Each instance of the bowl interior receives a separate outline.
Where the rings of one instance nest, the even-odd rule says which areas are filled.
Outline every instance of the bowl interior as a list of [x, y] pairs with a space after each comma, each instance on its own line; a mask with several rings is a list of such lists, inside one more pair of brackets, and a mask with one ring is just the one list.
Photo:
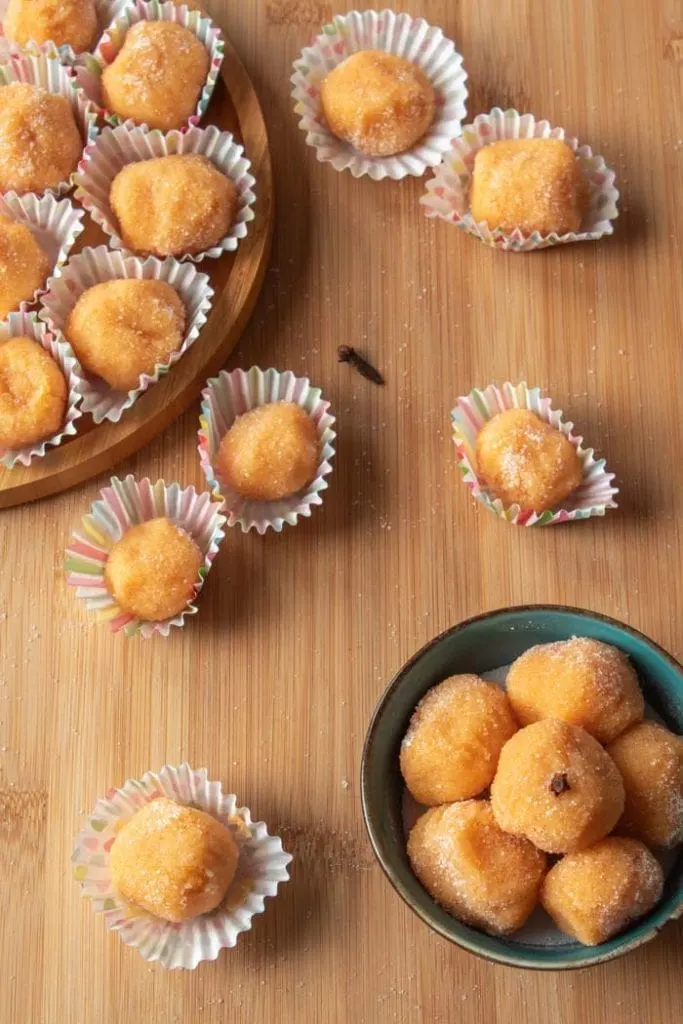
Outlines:
[[451, 675], [461, 673], [485, 674], [510, 663], [530, 646], [584, 635], [617, 647], [629, 656], [640, 678], [646, 702], [674, 732], [683, 733], [683, 669], [669, 655], [639, 633], [611, 619], [579, 610], [547, 606], [533, 606], [496, 611], [464, 622], [429, 643], [407, 663], [387, 689], [376, 710], [366, 740], [362, 768], [363, 813], [374, 850], [388, 878], [413, 910], [430, 926], [445, 937], [475, 953], [510, 965], [551, 970], [587, 966], [616, 957], [652, 938], [668, 919], [683, 912], [683, 854], [679, 851], [667, 876], [663, 898], [654, 910], [622, 934], [597, 947], [585, 947], [572, 941], [560, 946], [541, 946], [514, 939], [496, 939], [460, 923], [436, 904], [414, 876], [407, 857], [403, 821], [403, 783], [399, 768], [400, 744], [416, 704], [429, 688]]

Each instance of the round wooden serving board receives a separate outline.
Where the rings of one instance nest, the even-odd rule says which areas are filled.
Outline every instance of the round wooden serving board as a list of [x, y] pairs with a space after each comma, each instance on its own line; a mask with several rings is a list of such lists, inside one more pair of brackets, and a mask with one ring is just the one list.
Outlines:
[[[0, 466], [0, 510], [66, 490], [110, 468], [151, 441], [191, 404], [208, 377], [218, 372], [237, 343], [253, 309], [263, 281], [270, 250], [274, 210], [272, 170], [266, 128], [258, 99], [246, 70], [226, 38], [222, 71], [203, 124], [212, 123], [233, 133], [243, 144], [256, 181], [255, 218], [235, 253], [223, 255], [220, 259], [205, 259], [200, 265], [201, 271], [209, 274], [215, 292], [212, 310], [199, 338], [167, 375], [148, 389], [117, 423], [105, 422], [96, 427], [88, 414], [78, 420], [78, 434], [27, 467], [16, 465], [11, 471]], [[72, 254], [87, 246], [96, 246], [109, 240], [88, 217], [86, 229], [79, 238]]]

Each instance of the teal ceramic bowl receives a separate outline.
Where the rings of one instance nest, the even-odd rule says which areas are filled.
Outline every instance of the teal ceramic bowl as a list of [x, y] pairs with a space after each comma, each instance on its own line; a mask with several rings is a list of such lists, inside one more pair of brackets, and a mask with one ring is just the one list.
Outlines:
[[496, 939], [460, 923], [435, 903], [413, 874], [407, 857], [403, 818], [404, 785], [399, 770], [400, 744], [416, 704], [429, 688], [453, 674], [472, 673], [481, 675], [508, 664], [534, 644], [585, 636], [616, 646], [629, 656], [639, 675], [647, 703], [673, 731], [683, 735], [683, 668], [668, 654], [642, 634], [614, 620], [578, 609], [549, 606], [529, 606], [500, 610], [465, 621], [431, 641], [406, 664], [390, 684], [376, 709], [367, 736], [362, 759], [361, 786], [364, 819], [374, 851], [387, 877], [402, 898], [427, 925], [447, 939], [477, 955], [515, 967], [549, 970], [583, 968], [621, 956], [653, 938], [666, 922], [683, 914], [683, 853], [680, 848], [669, 863], [663, 898], [654, 910], [622, 934], [597, 947], [585, 947], [569, 939], [562, 945], [543, 945], [519, 939]]

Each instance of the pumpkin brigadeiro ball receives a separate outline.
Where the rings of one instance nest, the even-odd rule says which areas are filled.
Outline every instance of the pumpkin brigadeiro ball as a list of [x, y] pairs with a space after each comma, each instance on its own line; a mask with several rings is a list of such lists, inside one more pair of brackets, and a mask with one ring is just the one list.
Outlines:
[[119, 222], [122, 238], [126, 247], [136, 252], [167, 256], [199, 253], [218, 243], [228, 232], [235, 217], [237, 206], [237, 191], [235, 185], [204, 156], [197, 154], [186, 154], [160, 157], [128, 164], [114, 177], [110, 192], [110, 203]]
[[376, 50], [362, 50], [353, 54], [327, 74], [321, 85], [320, 97], [323, 112], [332, 133], [369, 156], [386, 157], [407, 151], [422, 138], [434, 119], [436, 97], [432, 85], [419, 67], [403, 58]]
[[210, 912], [220, 904], [236, 874], [239, 852], [234, 839], [226, 827], [204, 811], [161, 797], [143, 805], [121, 829], [111, 847], [110, 866], [113, 887], [123, 898], [158, 918], [179, 923]]
[[551, 233], [561, 235], [579, 231], [589, 203], [589, 188], [576, 157], [569, 146], [560, 139], [512, 139], [499, 141], [482, 147], [475, 155], [470, 196], [470, 212], [477, 223], [486, 222], [489, 228], [511, 233], [517, 228], [526, 236], [536, 231], [545, 236]]
[[17, 309], [23, 301], [32, 301], [35, 292], [43, 285], [50, 271], [50, 261], [29, 227], [0, 215], [0, 318], [4, 318], [9, 312]]
[[178, 615], [193, 597], [203, 559], [201, 551], [189, 535], [164, 516], [135, 525], [111, 548], [105, 568], [105, 583], [122, 610], [140, 619], [147, 621], [161, 621]]
[[583, 728], [603, 744], [608, 743], [630, 726], [643, 719], [644, 701], [636, 673], [626, 656], [615, 648], [592, 639], [576, 637], [568, 640], [535, 646], [526, 651], [511, 665], [506, 682], [507, 694], [515, 714], [521, 724], [527, 725], [545, 718], [556, 718]]
[[626, 794], [624, 814], [618, 825], [619, 831], [659, 847], [670, 848], [683, 841], [683, 737], [675, 735], [665, 728], [651, 721], [647, 721], [633, 727], [611, 743], [608, 750], [623, 778]]
[[52, 42], [58, 46], [68, 45], [77, 53], [89, 50], [96, 40], [98, 29], [96, 6], [93, 0], [9, 0], [4, 23], [5, 34], [10, 41], [20, 46], [24, 46], [31, 41], [38, 44]]
[[65, 97], [50, 93], [40, 87], [31, 84], [15, 82], [0, 88], [0, 191], [39, 192], [54, 188], [67, 179], [75, 169], [82, 153], [83, 143], [71, 106]]
[[0, 446], [12, 450], [36, 443], [55, 435], [64, 423], [66, 413], [68, 389], [66, 380], [59, 365], [41, 345], [29, 337], [14, 337], [0, 344]]
[[596, 740], [582, 729], [555, 719], [546, 719], [520, 730], [503, 747], [491, 789], [492, 808], [498, 824], [507, 832], [528, 838], [538, 848], [550, 853], [567, 853], [582, 849], [604, 837], [614, 828], [622, 813], [624, 805], [624, 785], [615, 764]]
[[545, 878], [541, 894], [543, 907], [562, 931], [588, 946], [599, 945], [625, 929], [629, 924], [648, 913], [660, 899], [663, 891], [663, 873], [660, 864], [645, 846], [634, 840], [610, 837], [580, 852], [569, 854], [552, 867]]
[[217, 458], [217, 467], [219, 474], [229, 487], [244, 497], [256, 501], [279, 501], [304, 489], [315, 477], [320, 458], [320, 443], [315, 423], [305, 410], [296, 403], [280, 401], [257, 407], [238, 417], [222, 439]]
[[540, 512], [558, 507], [579, 485], [582, 479], [582, 464], [575, 447], [562, 433], [526, 409], [510, 409], [493, 416], [477, 435], [476, 454], [479, 474], [492, 495], [502, 500], [507, 507], [516, 504], [522, 509]]
[[167, 363], [169, 358], [182, 344], [186, 317], [185, 307], [175, 289], [164, 281], [131, 279], [106, 281], [90, 288], [81, 295], [66, 321], [64, 332], [85, 370], [100, 377], [115, 390], [128, 391], [138, 387], [141, 374], [152, 375], [158, 364]]
[[458, 919], [494, 935], [508, 935], [523, 925], [535, 907], [546, 868], [546, 856], [526, 840], [506, 834], [497, 825], [487, 800], [469, 800], [432, 808], [419, 818], [408, 837], [407, 851], [414, 873], [433, 898]]
[[108, 110], [125, 120], [131, 118], [163, 131], [181, 128], [194, 112], [210, 66], [209, 54], [204, 46], [189, 29], [177, 23], [164, 21], [148, 22], [140, 21], [128, 30], [122, 47], [112, 64], [105, 68], [102, 77], [102, 92], [104, 104]]
[[471, 798], [478, 795], [489, 786], [495, 774], [501, 749], [517, 729], [506, 695], [501, 688], [474, 675], [456, 675], [431, 688], [416, 707], [401, 747], [400, 762], [402, 775], [410, 792], [419, 803], [430, 806]]

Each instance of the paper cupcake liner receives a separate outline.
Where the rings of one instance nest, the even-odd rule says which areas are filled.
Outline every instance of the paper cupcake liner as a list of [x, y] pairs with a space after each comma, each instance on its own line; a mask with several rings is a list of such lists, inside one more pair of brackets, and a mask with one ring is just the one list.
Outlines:
[[141, 374], [138, 387], [128, 392], [115, 391], [101, 379], [83, 370], [83, 412], [91, 413], [95, 423], [99, 424], [104, 420], [119, 421], [124, 411], [132, 406], [139, 396], [173, 367], [197, 339], [208, 317], [214, 292], [207, 275], [199, 272], [193, 264], [181, 263], [172, 257], [162, 260], [151, 257], [143, 259], [108, 250], [105, 245], [95, 249], [87, 248], [71, 259], [60, 275], [49, 279], [39, 314], [51, 329], [63, 332], [67, 319], [83, 292], [97, 284], [114, 279], [139, 279], [164, 281], [174, 287], [185, 305], [187, 317], [185, 335], [181, 346], [170, 357], [167, 363], [157, 364], [153, 375]]
[[[186, 616], [197, 613], [195, 602], [224, 536], [225, 518], [218, 503], [212, 501], [208, 493], [197, 493], [193, 487], [183, 489], [176, 483], [167, 486], [162, 479], [153, 484], [146, 478], [139, 481], [131, 474], [124, 479], [112, 478], [109, 486], [102, 490], [100, 500], [95, 501], [89, 514], [83, 517], [81, 529], [74, 532], [66, 554], [65, 566], [68, 584], [76, 588], [76, 596], [86, 601], [87, 607], [95, 612], [100, 620], [108, 621], [112, 632], [122, 631], [128, 636], [139, 634], [146, 639], [157, 633], [167, 637], [172, 626], [183, 627]], [[132, 526], [163, 516], [168, 518], [192, 537], [204, 556], [192, 599], [183, 611], [172, 618], [157, 622], [141, 621], [121, 609], [107, 589], [104, 576], [107, 559], [111, 548]]]
[[[31, 41], [22, 46], [17, 45], [9, 40], [5, 34], [4, 21], [0, 25], [0, 60], [22, 51], [34, 54], [42, 53], [48, 56], [59, 58], [62, 63], [75, 64], [81, 55], [77, 55], [70, 45], [57, 45], [53, 40], [41, 44]], [[98, 35], [102, 34], [122, 12], [132, 0], [95, 0], [98, 20]]]
[[[52, 275], [58, 272], [65, 262], [76, 240], [84, 229], [84, 212], [74, 207], [68, 199], [57, 200], [51, 193], [40, 197], [31, 193], [20, 196], [13, 191], [0, 196], [0, 215], [22, 224], [29, 228], [50, 261]], [[18, 308], [20, 312], [25, 312], [30, 305], [36, 303], [47, 287], [45, 282], [34, 293], [31, 299], [22, 302]]]
[[[32, 53], [25, 51], [14, 51], [9, 60], [0, 64], [0, 88], [15, 82], [21, 82], [39, 86], [49, 92], [64, 96], [70, 103], [77, 123], [80, 128], [85, 148], [97, 135], [97, 115], [92, 105], [77, 87], [73, 69], [62, 64], [57, 58], [48, 56], [44, 53]], [[53, 188], [45, 189], [44, 193], [64, 195], [71, 189], [74, 177], [73, 173], [69, 178]]]
[[[492, 384], [483, 390], [475, 389], [466, 396], [460, 396], [451, 414], [453, 434], [459, 466], [463, 479], [475, 498], [500, 517], [513, 524], [523, 526], [548, 525], [587, 519], [594, 516], [604, 516], [608, 510], [617, 507], [614, 499], [619, 490], [612, 485], [614, 474], [607, 473], [605, 459], [595, 460], [593, 449], [583, 448], [583, 438], [573, 434], [574, 424], [564, 420], [561, 410], [554, 410], [550, 399], [542, 397], [540, 387], [528, 388], [524, 382], [516, 385], [507, 382], [500, 389]], [[575, 447], [583, 467], [582, 484], [568, 497], [563, 508], [541, 512], [523, 510], [517, 505], [506, 507], [501, 500], [492, 496], [477, 473], [476, 439], [484, 424], [496, 414], [511, 408], [529, 409], [545, 422], [562, 432]]]
[[55, 335], [49, 332], [46, 326], [38, 321], [36, 313], [13, 312], [0, 325], [0, 344], [13, 337], [24, 336], [32, 338], [46, 350], [55, 360], [64, 374], [68, 387], [68, 397], [64, 424], [58, 433], [44, 440], [20, 449], [7, 449], [0, 447], [0, 463], [10, 470], [18, 463], [28, 467], [34, 459], [44, 457], [48, 448], [59, 446], [65, 438], [76, 434], [76, 422], [82, 414], [80, 407], [82, 381], [80, 365], [73, 352], [61, 335]]
[[238, 191], [238, 207], [235, 220], [229, 232], [218, 244], [199, 254], [178, 256], [181, 261], [199, 262], [205, 258], [218, 258], [225, 252], [235, 251], [241, 239], [246, 236], [249, 222], [254, 219], [253, 205], [256, 199], [253, 189], [256, 181], [250, 172], [250, 162], [245, 158], [243, 148], [235, 142], [232, 135], [213, 126], [202, 129], [193, 127], [184, 132], [174, 131], [168, 133], [123, 125], [116, 128], [105, 128], [93, 143], [87, 147], [75, 178], [77, 186], [75, 197], [91, 215], [93, 219], [109, 236], [113, 247], [127, 251], [118, 231], [118, 222], [108, 200], [112, 181], [126, 164], [168, 155], [196, 153], [208, 157], [217, 169], [231, 179]]
[[[89, 898], [94, 911], [104, 914], [107, 928], [118, 932], [124, 944], [137, 948], [146, 961], [159, 961], [161, 967], [195, 969], [201, 961], [216, 960], [222, 949], [235, 947], [239, 934], [250, 929], [253, 917], [265, 911], [265, 898], [277, 896], [278, 886], [289, 879], [288, 866], [293, 857], [283, 849], [281, 838], [269, 834], [265, 822], [253, 822], [248, 808], [238, 807], [236, 795], [224, 793], [220, 782], [209, 781], [206, 769], [195, 770], [185, 763], [177, 767], [165, 765], [158, 774], [149, 770], [141, 779], [129, 779], [121, 788], [109, 790], [104, 798], [100, 798], [76, 840], [72, 856], [73, 876], [81, 885], [83, 897]], [[210, 814], [229, 829], [239, 848], [237, 874], [223, 902], [215, 911], [179, 924], [163, 921], [126, 902], [112, 887], [110, 872], [110, 851], [120, 828], [143, 805], [164, 796], [184, 805], [191, 805]]]
[[[358, 12], [354, 10], [345, 15], [337, 15], [294, 63], [294, 73], [291, 78], [296, 114], [300, 116], [299, 125], [306, 133], [306, 142], [315, 149], [318, 161], [331, 163], [336, 170], [350, 170], [354, 178], [368, 174], [374, 181], [388, 177], [398, 181], [408, 175], [422, 176], [428, 167], [437, 166], [450, 147], [452, 139], [460, 134], [466, 111], [467, 79], [462, 57], [440, 29], [430, 26], [423, 18], [415, 19], [407, 14], [396, 14], [390, 10]], [[328, 127], [320, 104], [320, 85], [327, 74], [353, 53], [364, 49], [375, 49], [399, 56], [419, 66], [431, 83], [437, 95], [437, 108], [434, 121], [425, 136], [408, 151], [389, 157], [370, 157], [335, 136]]]
[[[428, 217], [439, 217], [496, 248], [518, 252], [524, 252], [572, 242], [596, 240], [613, 232], [613, 221], [618, 215], [617, 205], [619, 194], [615, 186], [615, 173], [607, 167], [603, 157], [592, 153], [590, 146], [580, 144], [576, 138], [566, 137], [563, 128], [551, 126], [547, 120], [536, 121], [531, 114], [520, 115], [517, 111], [494, 108], [489, 113], [478, 115], [472, 124], [465, 126], [462, 136], [453, 140], [451, 148], [427, 185], [427, 192], [420, 200]], [[564, 140], [576, 155], [590, 188], [590, 204], [579, 232], [571, 232], [560, 236], [556, 232], [545, 235], [535, 232], [525, 237], [519, 229], [507, 234], [498, 228], [491, 230], [485, 222], [477, 223], [470, 212], [469, 195], [475, 156], [481, 148], [496, 141], [518, 138], [552, 138]]]
[[79, 86], [90, 101], [94, 103], [100, 116], [110, 125], [115, 127], [124, 123], [146, 127], [144, 122], [136, 120], [127, 121], [114, 113], [107, 111], [103, 105], [101, 78], [104, 68], [113, 62], [123, 45], [126, 34], [131, 26], [140, 21], [173, 21], [189, 29], [204, 46], [210, 56], [210, 66], [206, 81], [200, 95], [195, 112], [183, 127], [198, 125], [205, 114], [219, 75], [224, 56], [225, 45], [221, 31], [209, 18], [196, 10], [170, 2], [147, 2], [137, 0], [126, 7], [102, 37], [93, 55], [86, 55], [76, 70], [76, 76]]
[[[320, 390], [311, 386], [308, 378], [298, 378], [290, 371], [280, 373], [273, 369], [263, 371], [256, 366], [249, 370], [221, 371], [218, 377], [210, 379], [202, 393], [202, 398], [198, 444], [201, 465], [213, 494], [222, 500], [230, 527], [239, 524], [244, 533], [254, 528], [263, 536], [269, 527], [280, 533], [285, 523], [295, 526], [300, 516], [310, 517], [313, 506], [322, 504], [324, 490], [329, 486], [326, 478], [332, 471], [331, 460], [335, 454], [334, 441], [336, 435], [332, 428], [336, 420], [329, 412], [329, 403], [323, 399]], [[295, 402], [305, 409], [316, 424], [321, 447], [320, 461], [315, 477], [305, 490], [281, 501], [263, 502], [249, 500], [235, 492], [220, 477], [215, 464], [221, 440], [238, 416], [253, 408], [275, 401]]]

